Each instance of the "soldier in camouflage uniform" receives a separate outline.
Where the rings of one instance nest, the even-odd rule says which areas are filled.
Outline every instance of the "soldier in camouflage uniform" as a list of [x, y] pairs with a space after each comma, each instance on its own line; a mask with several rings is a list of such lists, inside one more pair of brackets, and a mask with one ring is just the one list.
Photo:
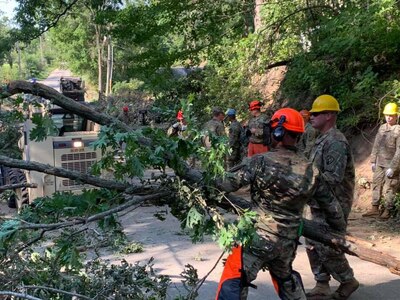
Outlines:
[[227, 111], [227, 116], [230, 123], [229, 128], [229, 145], [232, 151], [230, 155], [228, 156], [227, 160], [228, 168], [231, 168], [236, 165], [240, 163], [241, 159], [241, 145], [240, 140], [243, 129], [241, 125], [236, 119], [236, 111], [232, 108]]
[[317, 137], [318, 133], [311, 125], [309, 122], [310, 116], [310, 112], [306, 110], [301, 110], [300, 113], [302, 116], [305, 123], [305, 131], [300, 138], [298, 144], [297, 143], [298, 152], [304, 154], [305, 158], [309, 158], [311, 150], [314, 145], [316, 137]]
[[178, 122], [176, 122], [168, 128], [167, 133], [168, 136], [171, 137], [183, 137], [183, 133], [186, 131], [187, 127], [186, 121], [183, 114], [182, 110], [179, 110], [176, 117], [177, 121]]
[[[373, 172], [372, 191], [372, 209], [363, 215], [365, 217], [379, 217], [382, 219], [389, 219], [394, 208], [394, 198], [399, 189], [400, 163], [400, 125], [397, 124], [398, 118], [398, 108], [396, 103], [388, 103], [385, 107], [383, 113], [385, 115], [386, 123], [381, 125], [376, 136], [371, 155], [371, 167]], [[382, 196], [384, 201], [383, 205], [384, 209], [383, 213], [379, 216], [379, 207]]]
[[[319, 178], [317, 191], [309, 202], [311, 220], [327, 225], [335, 232], [346, 234], [347, 220], [352, 206], [355, 180], [355, 172], [352, 155], [347, 139], [336, 127], [337, 114], [340, 110], [339, 104], [335, 98], [329, 95], [321, 95], [314, 101], [311, 112], [311, 123], [320, 133], [311, 152], [310, 161], [314, 163], [321, 174]], [[359, 284], [343, 252], [324, 245], [318, 242], [307, 239], [307, 251], [312, 271], [317, 282], [315, 288], [307, 293], [307, 299], [346, 299], [358, 288]], [[339, 288], [331, 295], [329, 283], [331, 275], [340, 283]], [[326, 211], [331, 207], [337, 205], [338, 202], [340, 206], [336, 211], [332, 208], [333, 214]]]
[[214, 107], [212, 111], [212, 119], [209, 121], [204, 125], [205, 135], [203, 141], [206, 148], [210, 148], [211, 147], [210, 134], [212, 134], [216, 136], [225, 136], [225, 129], [223, 123], [225, 116], [224, 112], [218, 107]]
[[122, 112], [118, 115], [118, 119], [123, 122], [129, 125], [130, 123], [131, 125], [134, 121], [134, 118], [131, 111], [130, 112], [129, 106], [126, 105], [122, 107]]
[[256, 227], [260, 239], [245, 247], [238, 246], [234, 247], [232, 253], [227, 259], [218, 289], [216, 300], [246, 299], [249, 287], [261, 269], [268, 268], [280, 299], [306, 299], [300, 275], [292, 269], [292, 263], [295, 257], [299, 236], [301, 232], [302, 213], [307, 200], [313, 193], [315, 185], [315, 178], [318, 172], [304, 157], [297, 154], [295, 145], [297, 138], [304, 130], [304, 123], [300, 114], [295, 109], [285, 108], [279, 110], [273, 115], [271, 125], [274, 129], [272, 134], [273, 142], [271, 151], [245, 159], [242, 163], [231, 170], [224, 181], [217, 184], [220, 189], [229, 192], [235, 191], [246, 185], [251, 185], [251, 198], [259, 210], [259, 216]]
[[247, 129], [250, 134], [248, 149], [248, 158], [256, 154], [263, 153], [268, 151], [268, 146], [264, 144], [264, 139], [263, 135], [264, 131], [264, 124], [268, 123], [267, 117], [261, 113], [261, 108], [264, 104], [256, 99], [249, 104], [249, 109], [252, 116], [248, 123]]

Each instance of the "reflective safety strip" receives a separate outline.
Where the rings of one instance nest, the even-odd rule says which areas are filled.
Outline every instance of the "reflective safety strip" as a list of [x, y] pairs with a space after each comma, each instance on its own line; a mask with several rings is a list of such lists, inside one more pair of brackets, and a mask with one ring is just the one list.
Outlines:
[[239, 300], [241, 292], [242, 286], [242, 282], [243, 252], [241, 246], [236, 246], [232, 249], [232, 253], [228, 257], [225, 263], [225, 265], [219, 284], [215, 300]]

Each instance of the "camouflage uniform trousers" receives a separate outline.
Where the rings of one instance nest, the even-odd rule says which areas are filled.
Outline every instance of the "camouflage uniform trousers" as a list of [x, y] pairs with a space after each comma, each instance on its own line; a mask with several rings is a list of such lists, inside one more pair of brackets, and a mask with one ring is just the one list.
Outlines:
[[[295, 258], [298, 242], [297, 240], [292, 240], [271, 235], [267, 235], [261, 236], [262, 233], [259, 229], [260, 240], [253, 243], [253, 245], [244, 249], [243, 254], [243, 267], [245, 274], [246, 281], [249, 283], [256, 279], [257, 275], [260, 270], [268, 269], [272, 278], [281, 282], [279, 289], [280, 289], [280, 299], [294, 299], [305, 300], [306, 298], [300, 276], [298, 277], [293, 274], [292, 264]], [[247, 299], [248, 291], [248, 287], [244, 287], [242, 290], [240, 299]]]
[[381, 166], [377, 166], [375, 172], [373, 173], [372, 190], [372, 205], [379, 206], [381, 198], [383, 197], [385, 209], [386, 208], [390, 210], [394, 208], [394, 200], [397, 193], [399, 189], [399, 174], [395, 172], [393, 178], [387, 178], [385, 174], [387, 168]]
[[234, 147], [236, 148], [232, 148], [232, 152], [227, 158], [227, 165], [228, 169], [230, 169], [237, 165], [241, 162], [241, 154], [242, 156], [241, 148], [239, 147]]
[[[354, 277], [354, 273], [348, 262], [348, 261], [343, 252], [310, 239], [306, 239], [306, 250], [314, 277], [316, 281], [330, 281], [331, 276], [339, 282], [341, 283], [351, 281]], [[308, 218], [319, 223], [326, 223], [325, 218], [325, 214], [320, 210], [311, 207], [311, 217]], [[344, 212], [347, 222], [348, 211]]]

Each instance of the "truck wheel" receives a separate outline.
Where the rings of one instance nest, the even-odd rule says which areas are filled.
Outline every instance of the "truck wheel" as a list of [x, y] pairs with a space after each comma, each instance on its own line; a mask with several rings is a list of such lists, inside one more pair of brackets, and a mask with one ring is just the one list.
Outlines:
[[14, 194], [13, 194], [9, 196], [7, 202], [9, 208], [17, 208], [17, 206], [15, 196]]
[[[8, 206], [11, 208], [16, 208], [20, 209], [23, 205], [25, 205], [29, 204], [29, 196], [28, 189], [25, 187], [21, 187], [23, 188], [18, 188], [14, 190], [15, 193], [9, 197], [8, 202]], [[7, 179], [8, 179], [9, 184], [27, 183], [26, 178], [26, 177], [24, 173], [19, 169], [8, 169]]]

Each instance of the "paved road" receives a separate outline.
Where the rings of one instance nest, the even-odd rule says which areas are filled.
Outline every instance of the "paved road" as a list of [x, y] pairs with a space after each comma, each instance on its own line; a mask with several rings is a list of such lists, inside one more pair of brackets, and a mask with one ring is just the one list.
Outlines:
[[[128, 262], [145, 261], [151, 257], [155, 258], [154, 265], [157, 271], [171, 276], [176, 287], [170, 290], [169, 299], [173, 299], [178, 289], [183, 290], [179, 275], [184, 268], [185, 264], [189, 263], [198, 269], [201, 278], [210, 270], [221, 253], [220, 249], [210, 239], [201, 244], [192, 244], [187, 236], [181, 234], [179, 222], [174, 217], [169, 217], [163, 223], [152, 215], [157, 211], [166, 211], [166, 207], [143, 207], [126, 215], [122, 219], [126, 234], [130, 240], [142, 242], [145, 246], [145, 252], [137, 254], [127, 256]], [[376, 299], [395, 300], [399, 299], [400, 276], [392, 275], [386, 268], [352, 257], [348, 258], [361, 285], [359, 289], [350, 299], [357, 300]], [[261, 272], [255, 282], [259, 289], [250, 289], [249, 300], [279, 299], [274, 292], [268, 272]], [[306, 290], [315, 286], [304, 247], [300, 245], [294, 265], [295, 270], [301, 272]], [[222, 270], [220, 262], [217, 268], [211, 274], [200, 289], [198, 299], [207, 300], [214, 299], [218, 281]], [[400, 251], [392, 254], [400, 258]], [[338, 286], [337, 282], [332, 280], [332, 286]], [[116, 259], [111, 255], [108, 259]]]

